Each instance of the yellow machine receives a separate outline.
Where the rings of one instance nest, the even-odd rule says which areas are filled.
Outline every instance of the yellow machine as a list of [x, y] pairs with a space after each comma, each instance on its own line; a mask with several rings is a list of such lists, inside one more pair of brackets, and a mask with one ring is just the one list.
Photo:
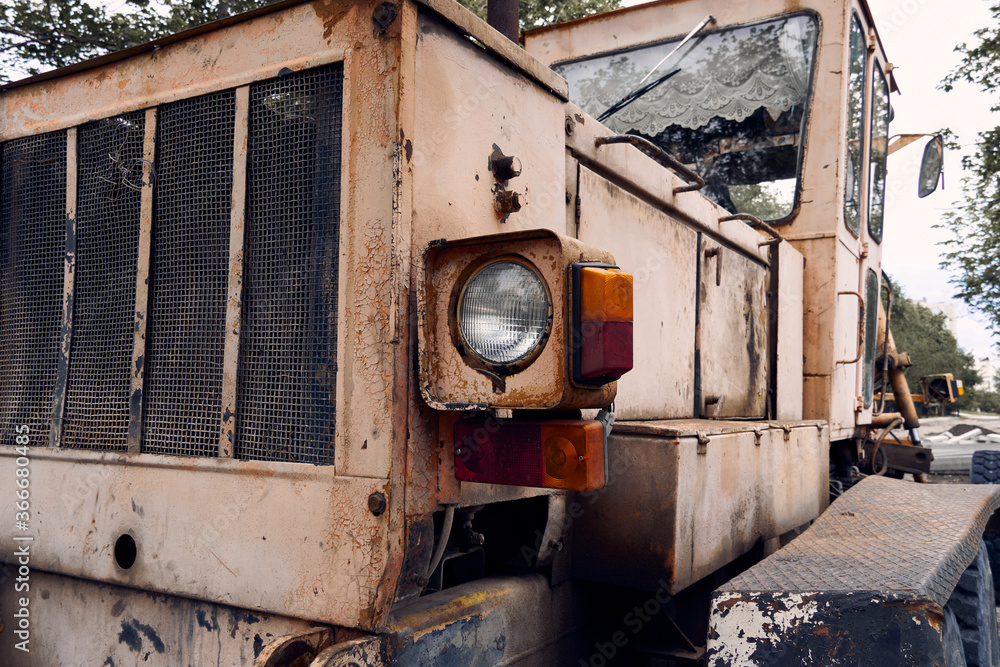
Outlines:
[[[944, 489], [858, 475], [867, 443], [882, 430], [881, 387], [902, 395], [884, 361], [896, 353], [879, 302], [886, 171], [892, 73], [867, 7], [861, 0], [658, 1], [526, 33], [520, 47], [451, 0], [287, 0], [256, 11], [0, 88], [0, 493], [4, 495], [0, 654], [4, 665], [191, 665], [582, 664], [949, 664], [997, 634], [986, 592], [969, 603], [968, 584], [990, 580], [978, 540], [1000, 497], [988, 487]], [[940, 143], [932, 141], [921, 185], [933, 191], [940, 171]]]

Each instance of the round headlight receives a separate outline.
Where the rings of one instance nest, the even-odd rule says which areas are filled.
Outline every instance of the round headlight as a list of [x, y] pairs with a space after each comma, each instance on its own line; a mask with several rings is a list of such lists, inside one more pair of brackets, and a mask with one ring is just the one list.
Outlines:
[[458, 305], [458, 319], [461, 335], [472, 350], [484, 360], [497, 364], [514, 362], [532, 353], [543, 341], [548, 326], [550, 305], [546, 290], [539, 276], [528, 267], [513, 261], [497, 261], [486, 266], [473, 275], [464, 288]]

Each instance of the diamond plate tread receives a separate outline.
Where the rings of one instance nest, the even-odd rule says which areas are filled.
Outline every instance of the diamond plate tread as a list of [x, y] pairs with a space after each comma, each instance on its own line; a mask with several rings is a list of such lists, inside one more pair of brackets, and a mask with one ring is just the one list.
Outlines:
[[963, 572], [975, 557], [984, 528], [993, 511], [1000, 507], [1000, 487], [988, 485], [940, 485], [918, 484], [879, 477], [868, 477], [837, 500], [797, 539], [721, 587], [715, 593], [744, 592], [832, 593], [874, 592], [885, 598], [923, 597], [943, 607]]

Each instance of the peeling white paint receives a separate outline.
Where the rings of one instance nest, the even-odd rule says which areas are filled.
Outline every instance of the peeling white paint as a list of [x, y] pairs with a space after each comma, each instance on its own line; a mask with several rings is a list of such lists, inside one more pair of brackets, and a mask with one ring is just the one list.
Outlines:
[[708, 647], [712, 665], [753, 665], [752, 657], [760, 644], [772, 644], [787, 640], [789, 634], [798, 626], [809, 623], [819, 610], [819, 604], [814, 601], [815, 595], [807, 593], [790, 593], [780, 598], [756, 593], [735, 593], [728, 596], [721, 596], [714, 601], [710, 623]]

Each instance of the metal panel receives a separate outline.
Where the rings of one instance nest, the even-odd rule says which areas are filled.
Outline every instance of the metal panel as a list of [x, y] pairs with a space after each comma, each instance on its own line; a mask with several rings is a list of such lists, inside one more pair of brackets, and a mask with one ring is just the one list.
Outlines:
[[769, 305], [768, 300], [768, 272], [764, 267], [702, 235], [699, 254], [700, 268], [697, 347], [700, 356], [700, 416], [711, 418], [744, 417], [765, 417], [767, 405]]
[[66, 214], [67, 138], [66, 131], [9, 141], [0, 147], [0, 431], [6, 439], [19, 426], [29, 426], [31, 445], [47, 444], [62, 329]]
[[608, 250], [620, 267], [634, 276], [634, 370], [619, 379], [615, 403], [617, 415], [622, 419], [667, 419], [693, 416], [693, 392], [695, 333], [696, 260], [697, 237], [696, 232], [582, 166], [579, 178], [580, 240]]
[[[389, 607], [378, 602], [392, 535], [386, 512], [378, 517], [368, 509], [368, 497], [376, 491], [392, 499], [387, 480], [335, 476], [333, 467], [280, 463], [43, 448], [38, 447], [31, 458], [31, 569], [127, 586], [145, 593], [174, 595], [351, 627], [371, 628], [382, 622]], [[127, 570], [116, 563], [115, 544], [126, 533], [136, 542], [136, 561]], [[17, 454], [11, 447], [0, 448], [0, 479], [13, 479]], [[10, 520], [0, 527], [0, 540], [11, 546], [14, 535], [25, 535]], [[18, 564], [12, 548], [0, 554], [0, 562]], [[45, 604], [32, 584], [32, 604]]]
[[143, 391], [145, 376], [146, 340], [148, 309], [153, 218], [154, 164], [156, 157], [157, 109], [147, 109], [145, 113], [139, 235], [137, 261], [131, 378], [131, 389], [129, 405], [130, 413], [128, 437], [128, 451], [139, 454], [141, 443], [143, 410]]
[[[717, 667], [725, 665], [846, 664], [936, 665], [953, 664], [942, 653], [942, 611], [967, 567], [978, 559], [977, 570], [989, 572], [986, 559], [978, 556], [984, 527], [1000, 503], [1000, 490], [987, 484], [966, 486], [913, 484], [872, 475], [850, 489], [799, 538], [722, 586], [712, 594], [707, 664]], [[987, 590], [992, 608], [992, 591]]]
[[244, 289], [237, 398], [237, 454], [238, 458], [333, 464], [334, 450], [340, 201], [340, 170], [343, 67], [340, 63], [250, 86], [247, 216], [245, 234]]
[[63, 318], [53, 402], [52, 425], [49, 445], [57, 448], [61, 440], [68, 380], [74, 304], [73, 297], [75, 286], [76, 252], [76, 217], [78, 182], [78, 132], [77, 128], [67, 129], [66, 181], [66, 233], [64, 268]]
[[707, 420], [673, 420], [669, 421], [617, 422], [608, 444], [608, 482], [604, 490], [580, 495], [568, 511], [573, 518], [573, 564], [575, 576], [588, 580], [654, 591], [666, 581], [672, 594], [678, 592], [750, 550], [758, 540], [775, 538], [812, 520], [828, 505], [828, 433], [822, 423], [789, 423]]
[[229, 237], [228, 282], [221, 405], [221, 427], [219, 431], [218, 456], [231, 459], [234, 452], [238, 363], [242, 308], [243, 261], [245, 233], [246, 187], [248, 138], [249, 87], [241, 87], [235, 91], [235, 122], [233, 142], [233, 182]]
[[160, 109], [158, 123], [157, 188], [146, 368], [144, 452], [165, 454], [211, 456], [217, 455], [221, 406], [226, 305], [228, 293], [229, 236], [232, 187], [235, 95], [231, 90], [167, 105]]
[[777, 278], [777, 327], [774, 374], [776, 398], [776, 418], [780, 420], [803, 419], [803, 284], [804, 262], [802, 255], [789, 244], [784, 242], [777, 245], [775, 250]]
[[[312, 630], [315, 624], [307, 621], [174, 596], [152, 595], [145, 591], [31, 570], [30, 653], [24, 653], [14, 648], [17, 638], [11, 630], [0, 635], [0, 662], [6, 666], [106, 665], [186, 665], [213, 666], [252, 665], [256, 654], [275, 637]], [[0, 603], [3, 609], [16, 610], [19, 594], [12, 583], [0, 587]], [[11, 582], [16, 575], [16, 566], [0, 567], [0, 577]], [[36, 597], [35, 591], [45, 591]]]
[[144, 112], [136, 112], [88, 124], [78, 130], [79, 179], [78, 192], [77, 252], [71, 358], [62, 441], [63, 447], [121, 451], [127, 449], [136, 285], [145, 117]]

